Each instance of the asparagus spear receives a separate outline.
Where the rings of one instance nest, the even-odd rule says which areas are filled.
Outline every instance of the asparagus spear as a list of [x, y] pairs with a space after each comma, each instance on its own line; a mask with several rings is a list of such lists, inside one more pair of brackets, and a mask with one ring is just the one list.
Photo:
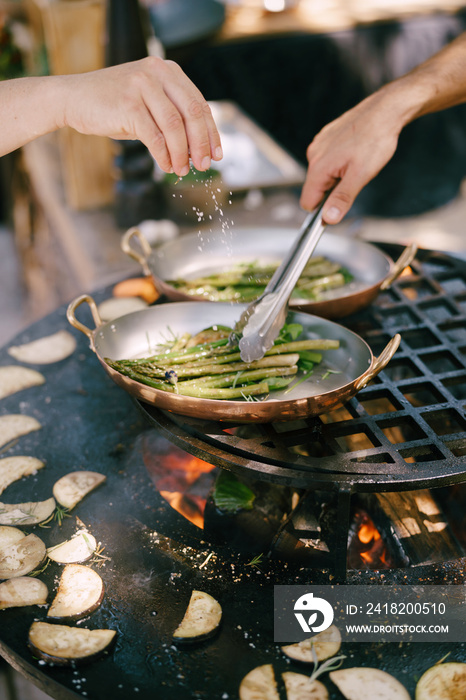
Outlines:
[[[241, 362], [238, 347], [230, 347], [226, 338], [203, 343], [190, 348], [185, 346], [191, 342], [188, 335], [183, 336], [181, 342], [175, 340], [171, 350], [155, 354], [148, 358], [133, 360], [106, 361], [110, 367], [134, 380], [160, 390], [172, 393], [202, 398], [224, 399], [245, 398], [286, 387], [294, 378], [298, 370], [298, 361], [302, 370], [309, 374], [315, 362], [321, 362], [322, 356], [317, 350], [334, 349], [339, 347], [339, 341], [330, 339], [286, 340], [297, 336], [302, 328], [298, 325], [292, 324], [284, 327], [279, 339], [260, 361], [249, 363]], [[186, 347], [179, 350], [181, 344]]]
[[263, 368], [249, 371], [240, 371], [235, 373], [217, 376], [213, 377], [208, 375], [186, 380], [179, 382], [179, 386], [213, 386], [217, 387], [234, 386], [248, 382], [264, 380], [268, 378], [279, 377], [285, 375], [290, 375], [290, 380], [297, 373], [298, 369], [297, 365], [291, 366], [283, 366], [267, 368]]
[[[213, 301], [239, 301], [248, 302], [259, 296], [265, 288], [280, 263], [261, 265], [255, 263], [238, 265], [232, 269], [206, 276], [188, 280], [183, 279], [167, 281], [173, 286], [189, 295], [196, 296], [201, 296]], [[348, 281], [348, 272], [344, 271], [339, 263], [333, 262], [322, 256], [310, 258], [306, 265], [297, 284], [298, 289], [307, 290], [306, 296], [312, 299], [318, 295], [322, 290], [342, 286]], [[293, 296], [299, 295], [296, 289]]]

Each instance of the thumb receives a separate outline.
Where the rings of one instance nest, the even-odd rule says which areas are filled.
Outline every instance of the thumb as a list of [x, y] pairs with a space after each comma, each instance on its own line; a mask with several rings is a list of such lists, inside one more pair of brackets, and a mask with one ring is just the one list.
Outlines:
[[337, 186], [332, 191], [329, 195], [323, 209], [322, 216], [325, 223], [330, 224], [338, 224], [348, 212], [353, 204], [359, 190], [353, 189], [348, 186], [348, 178], [343, 178]]

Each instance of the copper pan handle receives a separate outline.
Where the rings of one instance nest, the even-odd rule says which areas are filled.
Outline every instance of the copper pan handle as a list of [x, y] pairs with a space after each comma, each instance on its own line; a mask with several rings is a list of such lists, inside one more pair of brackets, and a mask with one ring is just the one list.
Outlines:
[[380, 287], [381, 290], [387, 290], [409, 264], [413, 261], [418, 249], [416, 244], [412, 243], [404, 249], [397, 261], [396, 261], [392, 270], [389, 274], [383, 281]]
[[[120, 246], [123, 252], [141, 265], [146, 276], [150, 276], [151, 274], [147, 261], [151, 255], [152, 251], [151, 247], [147, 240], [137, 227], [132, 227], [123, 235]], [[137, 239], [142, 250], [142, 254], [132, 246], [132, 239]]]
[[378, 357], [375, 357], [369, 369], [356, 381], [355, 386], [356, 391], [358, 391], [367, 385], [380, 371], [384, 369], [395, 353], [399, 346], [401, 339], [400, 334], [395, 334], [391, 339]]
[[93, 331], [79, 321], [77, 319], [75, 314], [76, 310], [81, 304], [86, 303], [89, 305], [96, 328], [100, 327], [103, 323], [96, 304], [93, 298], [87, 295], [82, 295], [69, 304], [66, 315], [68, 320], [71, 325], [85, 334], [90, 339], [92, 348], [94, 349], [93, 340]]

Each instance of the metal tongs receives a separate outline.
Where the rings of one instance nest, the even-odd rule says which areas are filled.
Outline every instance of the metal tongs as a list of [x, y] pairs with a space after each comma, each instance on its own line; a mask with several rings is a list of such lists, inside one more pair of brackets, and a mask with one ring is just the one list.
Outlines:
[[297, 238], [286, 257], [276, 271], [262, 294], [245, 309], [235, 327], [233, 336], [237, 338], [241, 335], [239, 342], [241, 358], [244, 362], [251, 362], [261, 359], [267, 350], [271, 348], [285, 322], [287, 311], [287, 305], [292, 292], [307, 262], [314, 250], [325, 228], [321, 214], [324, 203], [327, 197], [325, 196], [320, 205], [307, 216], [298, 234]]

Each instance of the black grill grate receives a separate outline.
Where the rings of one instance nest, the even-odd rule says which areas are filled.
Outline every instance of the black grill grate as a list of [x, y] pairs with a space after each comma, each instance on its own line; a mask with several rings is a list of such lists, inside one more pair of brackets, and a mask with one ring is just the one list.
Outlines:
[[[400, 348], [385, 370], [346, 404], [323, 416], [294, 422], [257, 425], [234, 425], [175, 416], [148, 406], [142, 407], [149, 418], [175, 443], [204, 460], [239, 473], [254, 471], [257, 477], [297, 487], [337, 491], [342, 522], [340, 537], [340, 554], [346, 549], [351, 494], [355, 492], [386, 492], [444, 486], [466, 481], [466, 262], [444, 254], [420, 250], [410, 269], [388, 290], [382, 293], [369, 308], [342, 321], [345, 325], [363, 337], [377, 356], [396, 332], [402, 334]], [[394, 259], [400, 254], [399, 246], [383, 246]]]
[[[344, 320], [346, 325], [364, 338], [377, 355], [395, 332], [400, 332], [402, 340], [398, 351], [385, 370], [369, 385], [343, 406], [321, 417], [287, 423], [245, 426], [178, 417], [146, 407], [148, 415], [179, 443], [190, 451], [201, 449], [204, 458], [216, 464], [226, 461], [228, 467], [240, 469], [243, 459], [269, 479], [306, 486], [318, 485], [322, 488], [327, 480], [350, 483], [355, 490], [393, 490], [445, 485], [466, 478], [466, 263], [443, 254], [420, 251], [410, 270], [368, 309]], [[393, 246], [386, 251], [397, 256]]]

